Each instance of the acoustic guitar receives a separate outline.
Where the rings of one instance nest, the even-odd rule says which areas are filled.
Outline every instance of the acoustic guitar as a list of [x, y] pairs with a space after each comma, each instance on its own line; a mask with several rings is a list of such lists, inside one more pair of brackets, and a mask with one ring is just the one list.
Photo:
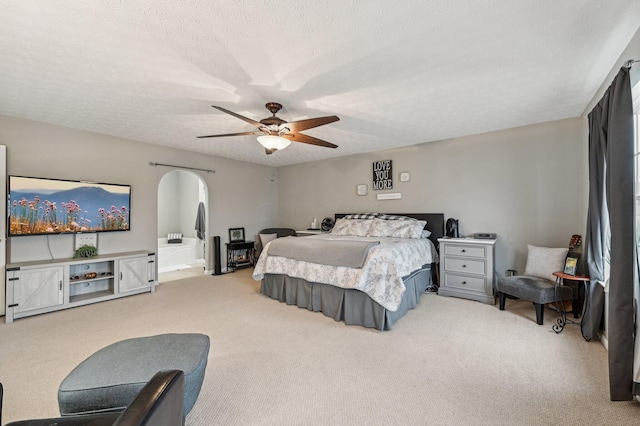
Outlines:
[[573, 250], [581, 246], [581, 242], [582, 238], [580, 235], [574, 234], [571, 238], [569, 244], [569, 252], [575, 251]]

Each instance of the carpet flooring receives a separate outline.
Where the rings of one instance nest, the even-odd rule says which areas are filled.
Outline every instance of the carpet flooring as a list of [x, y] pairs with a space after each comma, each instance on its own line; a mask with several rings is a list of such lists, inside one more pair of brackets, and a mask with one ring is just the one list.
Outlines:
[[212, 341], [203, 388], [186, 422], [187, 426], [232, 425], [549, 425], [561, 423], [571, 425], [640, 425], [640, 403], [609, 401], [606, 351], [599, 342], [585, 342], [577, 325], [569, 325], [561, 335], [550, 330], [558, 314], [547, 308], [544, 326], [536, 326], [533, 306], [527, 302], [508, 299], [506, 311], [474, 301], [424, 294], [418, 306], [397, 322], [392, 331], [381, 332], [357, 326], [348, 326], [318, 313], [283, 304], [259, 294], [259, 283], [251, 279], [251, 268], [219, 276], [202, 275], [161, 283], [155, 292], [17, 320], [12, 324], [0, 324], [0, 379], [5, 389], [3, 422], [58, 415], [56, 391], [63, 378], [81, 361], [103, 346], [126, 338], [172, 332], [195, 332], [207, 334]]

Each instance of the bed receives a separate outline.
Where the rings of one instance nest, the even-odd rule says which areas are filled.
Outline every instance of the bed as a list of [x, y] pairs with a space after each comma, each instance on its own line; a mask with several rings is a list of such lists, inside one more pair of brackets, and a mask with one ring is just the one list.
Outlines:
[[[440, 213], [377, 214], [335, 214], [336, 225], [331, 233], [301, 237], [288, 237], [276, 239], [265, 246], [254, 269], [253, 278], [261, 281], [261, 293], [281, 302], [318, 312], [349, 325], [358, 325], [383, 330], [390, 330], [396, 322], [418, 303], [420, 296], [429, 288], [433, 288], [436, 271], [435, 265], [438, 261], [437, 240], [444, 234], [444, 215]], [[398, 219], [414, 219], [413, 225], [401, 224]], [[395, 229], [392, 234], [387, 234], [387, 226]], [[288, 257], [291, 252], [296, 256]], [[342, 245], [350, 247], [345, 250]]]

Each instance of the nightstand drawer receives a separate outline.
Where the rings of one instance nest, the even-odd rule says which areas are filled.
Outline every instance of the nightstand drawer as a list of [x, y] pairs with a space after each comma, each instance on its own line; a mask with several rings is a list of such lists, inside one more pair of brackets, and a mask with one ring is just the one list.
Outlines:
[[486, 281], [484, 278], [472, 277], [465, 276], [446, 273], [443, 285], [444, 287], [455, 288], [473, 291], [486, 292]]
[[449, 256], [463, 256], [485, 258], [486, 256], [486, 248], [483, 246], [478, 246], [455, 244], [456, 245], [446, 244], [444, 251], [444, 255]]
[[444, 266], [445, 272], [461, 272], [471, 274], [486, 275], [486, 262], [482, 260], [475, 260], [459, 258], [455, 258], [445, 257], [444, 262]]

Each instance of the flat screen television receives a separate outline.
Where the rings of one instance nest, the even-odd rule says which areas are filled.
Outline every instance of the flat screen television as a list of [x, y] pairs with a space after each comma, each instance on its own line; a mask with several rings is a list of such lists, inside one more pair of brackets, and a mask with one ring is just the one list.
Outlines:
[[39, 235], [94, 232], [130, 231], [130, 205], [131, 189], [130, 185], [98, 183], [33, 177], [8, 176], [8, 237]]

